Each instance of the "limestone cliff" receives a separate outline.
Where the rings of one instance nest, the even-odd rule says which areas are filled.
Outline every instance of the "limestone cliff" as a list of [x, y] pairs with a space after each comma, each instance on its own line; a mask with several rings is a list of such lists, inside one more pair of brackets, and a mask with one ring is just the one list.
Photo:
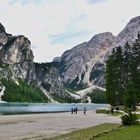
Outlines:
[[108, 32], [95, 35], [90, 41], [82, 43], [71, 49], [63, 53], [63, 54], [60, 58], [54, 59], [54, 63], [56, 67], [59, 71], [63, 79], [66, 86], [70, 86], [72, 88], [83, 88], [87, 86], [93, 85], [97, 85], [103, 87], [104, 85], [104, 77], [105, 59], [106, 61], [113, 48], [118, 47], [119, 45], [123, 46], [127, 41], [131, 44], [136, 38], [139, 31], [140, 33], [140, 16], [134, 18], [133, 18], [132, 18], [126, 26], [116, 37], [112, 35], [112, 34]]
[[94, 67], [95, 70], [96, 68], [96, 64], [99, 63], [103, 63], [104, 57], [108, 49], [112, 44], [115, 38], [110, 32], [104, 32], [106, 33], [101, 33], [94, 36], [90, 41], [82, 43], [83, 44], [78, 45], [72, 49], [65, 52], [64, 53], [59, 61], [56, 60], [58, 60], [57, 58], [54, 62], [64, 80], [65, 84], [72, 87], [78, 87], [78, 86], [82, 87], [91, 86], [91, 80], [93, 84], [95, 80], [96, 82], [96, 75], [94, 78], [93, 74], [91, 77], [91, 73]]
[[[7, 34], [5, 29], [3, 25], [1, 23], [0, 25], [0, 78], [3, 78], [15, 80], [19, 79], [19, 78], [25, 81], [29, 84], [31, 84], [40, 88], [44, 87], [51, 95], [53, 99], [54, 94], [55, 95], [62, 97], [60, 96], [67, 96], [67, 94], [64, 89], [62, 82], [58, 74], [56, 69], [50, 66], [51, 67], [47, 67], [45, 63], [45, 65], [39, 64], [34, 63], [34, 58], [33, 53], [31, 49], [31, 43], [29, 39], [22, 35], [16, 36], [12, 36], [11, 34]], [[49, 90], [48, 88], [49, 86]]]

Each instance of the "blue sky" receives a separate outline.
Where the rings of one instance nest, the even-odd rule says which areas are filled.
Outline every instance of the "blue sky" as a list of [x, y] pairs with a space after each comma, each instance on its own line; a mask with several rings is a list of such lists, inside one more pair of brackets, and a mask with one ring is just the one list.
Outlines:
[[66, 50], [71, 48], [80, 43], [90, 40], [95, 34], [103, 32], [109, 31], [116, 35], [120, 32], [129, 20], [134, 17], [140, 15], [140, 1], [138, 0], [78, 0], [0, 0], [0, 21], [5, 27], [8, 33], [12, 33], [13, 35], [17, 35], [22, 34], [29, 38], [32, 43], [32, 48], [35, 57], [35, 61], [40, 62], [45, 62], [52, 61], [54, 57], [59, 56]]

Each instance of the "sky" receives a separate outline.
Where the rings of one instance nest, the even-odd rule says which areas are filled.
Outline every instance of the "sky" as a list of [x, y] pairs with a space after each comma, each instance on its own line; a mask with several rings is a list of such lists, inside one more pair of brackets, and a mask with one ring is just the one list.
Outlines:
[[5, 26], [7, 33], [10, 33], [14, 35], [23, 35], [27, 37], [32, 42], [31, 49], [33, 50], [35, 62], [48, 62], [52, 61], [56, 57], [61, 56], [63, 52], [81, 43], [89, 40], [96, 34], [103, 32], [107, 32], [109, 31], [116, 35], [122, 30], [131, 18], [135, 17], [140, 15], [140, 0], [0, 0], [0, 22]]

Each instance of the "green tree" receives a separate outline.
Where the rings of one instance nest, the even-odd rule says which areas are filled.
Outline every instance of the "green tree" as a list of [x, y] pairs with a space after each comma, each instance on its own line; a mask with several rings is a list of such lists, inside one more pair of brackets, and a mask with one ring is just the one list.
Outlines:
[[113, 48], [113, 51], [111, 55], [110, 55], [108, 60], [106, 62], [106, 67], [105, 76], [106, 82], [105, 84], [106, 88], [106, 92], [107, 102], [111, 104], [113, 106], [116, 104], [116, 100], [115, 102], [116, 96], [116, 92], [115, 94], [116, 88], [115, 83], [116, 83], [115, 79], [116, 79], [115, 71], [116, 71], [114, 64], [115, 64], [115, 60], [114, 55], [115, 55], [115, 51]]
[[136, 115], [134, 115], [133, 116], [132, 111], [135, 111], [136, 107], [136, 106], [140, 101], [140, 85], [139, 87], [140, 79], [140, 34], [138, 34], [138, 38], [135, 41], [131, 46], [127, 43], [122, 48], [123, 48], [123, 52], [121, 48], [121, 47], [117, 47], [117, 48], [113, 50], [112, 54], [109, 58], [106, 63], [106, 88], [107, 101], [112, 105], [121, 104], [125, 105], [127, 109], [126, 113], [127, 112], [128, 114], [123, 117], [122, 118], [122, 122], [124, 122], [124, 124], [131, 124], [135, 123], [137, 119]]

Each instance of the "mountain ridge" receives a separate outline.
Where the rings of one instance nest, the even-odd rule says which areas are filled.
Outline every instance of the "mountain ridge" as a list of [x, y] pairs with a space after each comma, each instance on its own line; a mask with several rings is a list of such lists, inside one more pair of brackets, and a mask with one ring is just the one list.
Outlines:
[[[55, 58], [53, 62], [47, 63], [34, 63], [34, 57], [33, 53], [31, 49], [31, 44], [30, 40], [23, 35], [15, 36], [7, 33], [4, 27], [0, 22], [0, 79], [4, 78], [6, 79], [10, 79], [14, 81], [21, 79], [29, 84], [33, 85], [40, 88], [44, 93], [46, 95], [51, 99], [52, 97], [52, 101], [64, 99], [72, 99], [71, 95], [68, 89], [80, 90], [84, 88], [95, 86], [104, 87], [104, 80], [105, 62], [112, 51], [112, 49], [118, 47], [119, 45], [123, 46], [127, 42], [131, 44], [136, 39], [137, 35], [140, 30], [140, 16], [132, 18], [120, 33], [116, 36], [109, 32], [100, 33], [93, 36], [89, 41], [81, 43], [82, 44], [77, 45], [71, 49], [64, 52], [61, 57]], [[0, 82], [0, 92], [3, 91], [3, 86]]]
[[[138, 16], [131, 19], [120, 33], [116, 36], [110, 35], [113, 34], [109, 32], [101, 33], [95, 35], [87, 42], [78, 45], [67, 51], [63, 53], [61, 57], [59, 57], [59, 62], [57, 63], [61, 63], [63, 64], [65, 68], [57, 67], [64, 82], [66, 86], [74, 87], [75, 88], [80, 87], [80, 89], [94, 85], [104, 87], [104, 76], [105, 62], [112, 51], [113, 48], [120, 46], [124, 46], [127, 41], [130, 44], [134, 43], [133, 42], [137, 37], [137, 35], [140, 30], [140, 16]], [[97, 50], [93, 50], [91, 49], [95, 47], [94, 46], [98, 48], [98, 53]], [[105, 38], [107, 42], [102, 43]], [[86, 59], [85, 58], [87, 59], [85, 63], [82, 62]], [[108, 41], [106, 38], [107, 34], [108, 36]], [[106, 44], [109, 43], [109, 38], [110, 40], [110, 44]], [[97, 62], [95, 58], [95, 57], [97, 57]], [[81, 49], [83, 53], [81, 54]], [[94, 60], [92, 62], [91, 58], [92, 59]], [[92, 56], [88, 58], [88, 56]], [[79, 70], [74, 70], [77, 69]]]

